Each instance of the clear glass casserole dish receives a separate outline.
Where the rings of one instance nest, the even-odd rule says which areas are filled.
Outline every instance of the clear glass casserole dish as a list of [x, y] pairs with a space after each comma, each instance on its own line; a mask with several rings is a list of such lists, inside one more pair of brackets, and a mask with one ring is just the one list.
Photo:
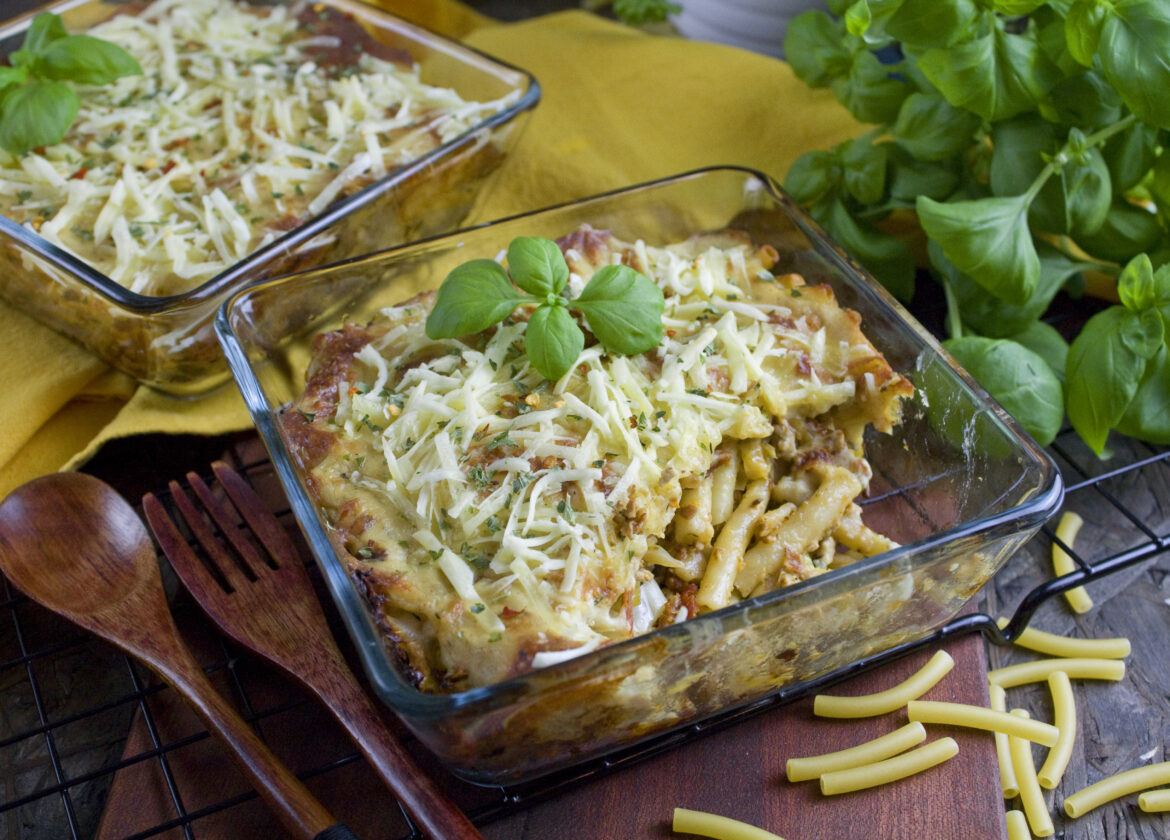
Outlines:
[[[278, 193], [260, 173], [244, 197], [231, 192], [263, 163], [246, 148], [213, 174], [193, 157], [191, 179], [210, 190], [217, 180], [231, 184], [219, 191], [228, 197], [208, 210], [206, 193], [190, 192], [194, 215], [216, 213], [227, 229], [243, 220], [265, 232], [245, 248], [216, 244], [221, 262], [183, 287], [143, 288], [142, 274], [168, 276], [169, 264], [147, 265], [133, 282], [114, 280], [115, 269], [99, 270], [78, 255], [86, 243], [116, 241], [118, 230], [108, 235], [97, 224], [62, 222], [57, 244], [38, 233], [70, 205], [69, 199], [34, 208], [36, 196], [20, 203], [26, 191], [10, 184], [16, 199], [11, 218], [0, 213], [0, 297], [90, 348], [113, 366], [158, 389], [175, 394], [197, 394], [229, 378], [212, 326], [215, 310], [229, 294], [256, 280], [314, 267], [456, 228], [463, 223], [518, 136], [528, 113], [540, 100], [540, 87], [530, 74], [355, 0], [328, 0], [314, 4], [269, 0], [253, 8], [286, 7], [288, 17], [305, 29], [303, 15], [332, 15], [344, 46], [327, 55], [323, 45], [318, 65], [329, 66], [342, 79], [361, 76], [346, 63], [369, 52], [397, 63], [414, 60], [420, 84], [454, 92], [464, 102], [493, 103], [468, 117], [457, 134], [420, 120], [413, 139], [395, 149], [402, 126], [387, 128], [377, 139], [384, 157], [325, 198], [313, 203], [313, 192]], [[98, 0], [68, 0], [46, 6], [0, 26], [0, 57], [18, 49], [36, 12], [59, 13], [70, 32], [85, 31], [123, 11], [138, 12], [143, 6]], [[122, 149], [138, 117], [117, 123], [114, 133], [78, 144], [78, 150], [113, 154], [108, 169], [124, 173], [128, 153]], [[170, 213], [170, 221], [132, 219], [121, 239], [160, 242], [163, 225], [189, 229], [191, 219]], [[187, 188], [169, 169], [174, 161], [151, 156], [139, 167], [148, 197], [134, 207], [144, 207], [156, 193], [147, 192], [168, 179]], [[85, 159], [72, 176], [46, 176], [74, 188], [76, 180], [95, 179], [92, 160]], [[300, 139], [293, 163], [325, 151]], [[366, 44], [344, 43], [350, 21], [357, 21]], [[238, 67], [239, 76], [259, 75], [270, 60], [261, 56], [252, 67]], [[193, 93], [166, 87], [166, 79], [157, 83], [161, 92], [180, 99]], [[33, 152], [74, 156], [63, 145]], [[328, 160], [331, 171], [347, 172], [346, 161]], [[295, 136], [299, 125], [296, 114], [285, 120]], [[110, 190], [107, 176], [99, 176], [97, 190]], [[265, 128], [244, 135], [264, 138]], [[341, 120], [335, 107], [327, 118]], [[276, 103], [273, 114], [288, 103]]]
[[[1059, 506], [1064, 487], [1052, 462], [901, 307], [830, 241], [771, 179], [749, 169], [715, 167], [547, 209], [251, 287], [229, 299], [215, 322], [231, 368], [378, 695], [453, 772], [475, 783], [492, 784], [521, 782], [746, 704], [907, 641], [921, 638], [952, 617]], [[874, 474], [864, 506], [866, 523], [900, 543], [900, 547], [773, 592], [481, 688], [446, 695], [419, 692], [401, 676], [337, 552], [327, 523], [306, 490], [305, 476], [283, 438], [278, 413], [303, 390], [311, 336], [346, 322], [363, 323], [379, 310], [437, 286], [452, 267], [474, 257], [495, 256], [517, 235], [559, 237], [585, 223], [630, 241], [673, 242], [695, 233], [735, 227], [779, 252], [775, 273], [791, 271], [832, 287], [841, 305], [861, 313], [862, 329], [893, 367], [916, 385], [916, 396], [904, 405], [902, 424], [893, 435], [869, 434], [865, 446]], [[283, 318], [290, 300], [308, 301], [300, 323]]]

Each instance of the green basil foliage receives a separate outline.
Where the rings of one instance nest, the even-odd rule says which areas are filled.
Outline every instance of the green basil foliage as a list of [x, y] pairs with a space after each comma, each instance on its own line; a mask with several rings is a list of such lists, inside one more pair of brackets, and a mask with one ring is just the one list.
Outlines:
[[[888, 233], [893, 213], [913, 213], [927, 238], [931, 275], [946, 288], [951, 353], [1041, 442], [1048, 442], [1066, 419], [1099, 455], [1114, 431], [1154, 443], [1170, 443], [1170, 273], [1170, 136], [1170, 60], [1170, 3], [1129, 0], [831, 0], [828, 12], [806, 11], [789, 25], [784, 46], [792, 70], [809, 86], [831, 89], [845, 108], [872, 130], [833, 149], [810, 151], [792, 164], [784, 184], [797, 201], [899, 299], [910, 301], [918, 273], [908, 243]], [[1089, 319], [1070, 345], [1044, 320], [1059, 293], [1081, 300]], [[1082, 296], [1086, 272], [1117, 278], [1120, 304], [1110, 306]]]
[[69, 35], [57, 14], [42, 13], [36, 16], [26, 32], [22, 47], [9, 56], [10, 66], [0, 67], [0, 146], [15, 155], [22, 155], [35, 148], [60, 142], [76, 118], [81, 102], [71, 84], [104, 85], [124, 76], [142, 74], [141, 68], [135, 59], [118, 46], [88, 35]]
[[585, 335], [570, 310], [578, 311], [597, 340], [607, 351], [620, 355], [636, 355], [657, 347], [663, 337], [664, 294], [654, 282], [626, 265], [608, 265], [597, 270], [575, 299], [564, 296], [570, 273], [560, 248], [553, 241], [538, 237], [517, 237], [507, 248], [507, 270], [494, 260], [476, 259], [452, 269], [439, 288], [434, 306], [425, 324], [426, 334], [433, 339], [454, 338], [478, 332], [504, 320], [519, 306], [533, 306], [525, 328], [525, 348], [530, 364], [549, 380], [558, 380], [573, 367], [584, 347]]

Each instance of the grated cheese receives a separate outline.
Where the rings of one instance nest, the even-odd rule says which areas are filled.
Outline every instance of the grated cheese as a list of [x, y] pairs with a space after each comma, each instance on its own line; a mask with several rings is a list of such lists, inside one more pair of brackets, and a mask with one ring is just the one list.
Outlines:
[[[555, 664], [606, 644], [695, 614], [664, 586], [657, 573], [683, 574], [688, 564], [673, 554], [672, 525], [686, 486], [693, 486], [743, 441], [775, 441], [778, 448], [806, 417], [816, 430], [806, 455], [846, 467], [865, 485], [869, 468], [860, 451], [860, 434], [868, 422], [888, 430], [909, 385], [888, 367], [824, 287], [806, 288], [759, 277], [760, 254], [743, 237], [654, 247], [584, 230], [593, 247], [565, 247], [572, 283], [583, 282], [601, 265], [626, 258], [664, 290], [667, 334], [659, 347], [635, 358], [612, 355], [594, 343], [559, 382], [546, 382], [526, 360], [522, 318], [459, 340], [431, 340], [425, 335], [426, 300], [385, 310], [360, 344], [350, 335], [337, 346], [357, 348], [343, 364], [325, 354], [319, 367], [330, 378], [311, 381], [300, 405], [317, 431], [334, 439], [330, 454], [314, 468], [311, 484], [327, 508], [338, 512], [345, 539], [376, 548], [377, 557], [362, 564], [367, 587], [384, 580], [379, 597], [420, 617], [439, 672], [473, 686], [495, 681], [519, 668]], [[878, 392], [868, 410], [851, 409], [859, 390]], [[848, 563], [845, 549], [834, 546], [817, 555]], [[818, 486], [803, 473], [799, 502]], [[838, 427], [830, 411], [849, 406]], [[360, 483], [354, 476], [354, 458], [361, 459]], [[418, 557], [437, 557], [436, 570]], [[313, 401], [335, 393], [324, 408]], [[784, 305], [789, 288], [798, 304]], [[806, 574], [823, 572], [808, 562]]]
[[[308, 4], [255, 6], [223, 0], [158, 0], [135, 14], [120, 14], [90, 29], [88, 33], [123, 47], [139, 61], [144, 73], [103, 86], [74, 85], [82, 104], [77, 120], [61, 143], [17, 158], [0, 148], [0, 212], [128, 288], [145, 295], [167, 295], [191, 290], [339, 199], [457, 135], [508, 104], [512, 97], [486, 102], [465, 102], [453, 91], [423, 84], [416, 66], [403, 66], [365, 51], [369, 43], [345, 42], [330, 27], [349, 18]], [[341, 50], [345, 61], [326, 61], [323, 50]]]

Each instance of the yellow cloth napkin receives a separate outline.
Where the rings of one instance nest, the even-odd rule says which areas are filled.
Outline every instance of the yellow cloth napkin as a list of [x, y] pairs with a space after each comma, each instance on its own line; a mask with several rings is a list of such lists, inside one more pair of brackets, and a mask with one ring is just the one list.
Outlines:
[[[782, 179], [792, 161], [804, 151], [828, 147], [863, 131], [826, 91], [809, 91], [783, 62], [737, 49], [647, 34], [581, 11], [562, 12], [511, 24], [496, 23], [453, 1], [380, 0], [386, 9], [530, 71], [540, 81], [543, 96], [516, 150], [505, 163], [475, 221], [484, 221], [708, 165], [735, 164], [749, 166]], [[7, 395], [0, 409], [0, 497], [33, 476], [82, 464], [108, 440], [144, 433], [216, 434], [248, 428], [250, 420], [236, 391], [230, 384], [199, 400], [170, 398], [134, 384], [67, 340], [0, 303], [0, 393]]]

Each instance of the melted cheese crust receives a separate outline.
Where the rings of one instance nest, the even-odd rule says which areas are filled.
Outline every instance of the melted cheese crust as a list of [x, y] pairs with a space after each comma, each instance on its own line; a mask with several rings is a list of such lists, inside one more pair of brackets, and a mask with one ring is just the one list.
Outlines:
[[454, 91], [423, 84], [409, 55], [376, 42], [354, 19], [321, 5], [251, 6], [230, 0], [158, 0], [134, 14], [118, 14], [88, 32], [122, 47], [137, 59], [145, 72], [102, 86], [74, 85], [82, 101], [78, 118], [61, 143], [17, 158], [0, 148], [0, 211], [134, 292], [157, 296], [188, 292], [330, 205], [460, 134], [512, 100], [465, 102]]
[[[405, 672], [423, 689], [450, 691], [485, 685], [696, 614], [695, 593], [712, 553], [710, 538], [694, 540], [677, 533], [684, 493], [704, 483], [749, 440], [767, 456], [772, 504], [801, 503], [812, 497], [827, 469], [846, 470], [863, 489], [871, 473], [860, 443], [867, 424], [889, 433], [900, 417], [900, 400], [913, 390], [862, 335], [857, 314], [839, 307], [829, 286], [807, 287], [798, 275], [772, 276], [776, 252], [730, 232], [659, 247], [622, 242], [603, 232], [583, 228], [560, 242], [572, 272], [567, 292], [574, 297], [601, 265], [623, 261], [652, 278], [665, 291], [665, 339], [659, 347], [635, 358], [607, 354], [600, 345], [587, 346], [574, 369], [554, 384], [532, 370], [523, 352], [523, 320], [514, 320], [462, 340], [430, 341], [422, 330], [434, 293], [384, 311], [373, 323], [317, 336], [305, 394], [283, 415], [286, 436], [334, 530], [333, 535]], [[871, 532], [869, 542], [833, 538], [831, 529], [864, 530], [852, 503], [811, 546], [786, 558], [781, 569], [733, 600], [801, 579], [893, 545]], [[753, 545], [774, 538], [762, 524], [752, 532]]]

